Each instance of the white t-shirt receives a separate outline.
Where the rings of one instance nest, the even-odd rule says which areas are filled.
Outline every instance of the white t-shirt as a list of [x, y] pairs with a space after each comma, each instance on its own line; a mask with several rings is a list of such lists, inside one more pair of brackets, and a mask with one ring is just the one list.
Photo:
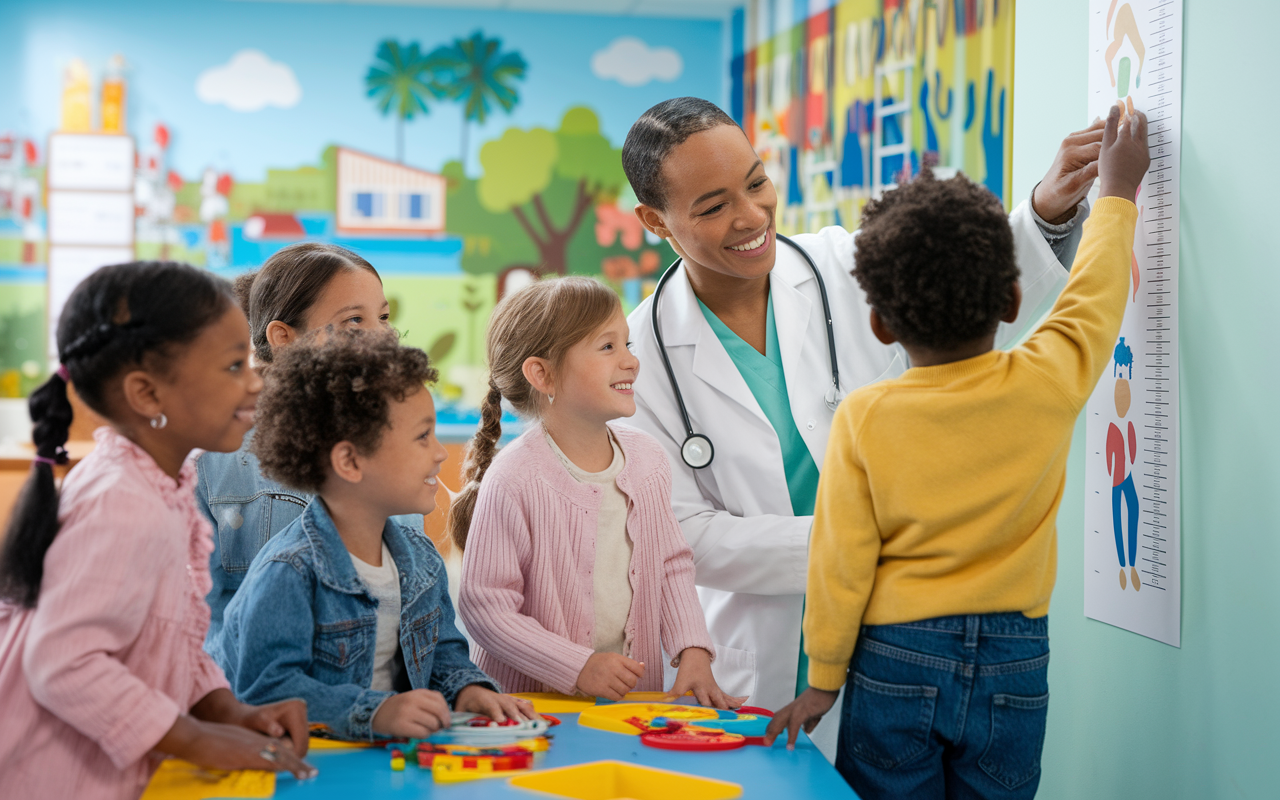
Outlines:
[[401, 607], [401, 599], [398, 570], [385, 542], [382, 542], [382, 567], [374, 567], [351, 554], [352, 562], [359, 576], [369, 589], [371, 595], [378, 601], [375, 656], [371, 689], [378, 691], [392, 691], [396, 673], [395, 657], [399, 646], [399, 634]]
[[625, 465], [624, 455], [611, 431], [609, 435], [613, 451], [613, 461], [604, 471], [596, 473], [585, 472], [568, 459], [548, 433], [547, 440], [570, 474], [579, 482], [599, 485], [602, 489], [596, 536], [593, 578], [593, 600], [595, 623], [593, 627], [593, 649], [597, 652], [611, 652], [630, 657], [631, 642], [626, 635], [626, 624], [629, 616], [633, 595], [630, 579], [630, 563], [634, 544], [626, 531], [627, 513], [627, 496], [617, 487], [616, 478]]

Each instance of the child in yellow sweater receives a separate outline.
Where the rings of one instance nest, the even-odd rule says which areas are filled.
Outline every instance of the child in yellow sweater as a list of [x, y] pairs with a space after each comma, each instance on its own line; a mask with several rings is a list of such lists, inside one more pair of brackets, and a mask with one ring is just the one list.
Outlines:
[[1073, 427], [1107, 362], [1124, 315], [1137, 210], [1132, 201], [1149, 164], [1145, 117], [1111, 110], [1097, 166], [1102, 190], [1086, 227], [1070, 280], [1045, 323], [1021, 346], [1009, 352], [992, 350], [997, 324], [1015, 319], [1020, 301], [1012, 237], [998, 199], [963, 176], [940, 182], [927, 175], [868, 204], [856, 245], [856, 277], [869, 298], [872, 330], [883, 343], [902, 342], [913, 366], [901, 376], [851, 393], [836, 412], [818, 492], [811, 542], [804, 628], [810, 688], [777, 714], [769, 728], [769, 740], [787, 728], [792, 745], [801, 726], [811, 730], [845, 685], [836, 767], [862, 798], [1033, 797], [1038, 785], [1048, 700], [1047, 612], [1056, 572], [1056, 518]]

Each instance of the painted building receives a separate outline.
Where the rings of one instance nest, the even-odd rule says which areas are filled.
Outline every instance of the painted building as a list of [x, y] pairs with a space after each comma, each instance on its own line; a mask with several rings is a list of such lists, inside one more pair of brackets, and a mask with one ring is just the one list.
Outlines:
[[400, 164], [346, 148], [338, 148], [336, 156], [337, 189], [336, 218], [338, 230], [343, 233], [432, 233], [443, 232], [445, 225], [446, 179], [440, 175]]

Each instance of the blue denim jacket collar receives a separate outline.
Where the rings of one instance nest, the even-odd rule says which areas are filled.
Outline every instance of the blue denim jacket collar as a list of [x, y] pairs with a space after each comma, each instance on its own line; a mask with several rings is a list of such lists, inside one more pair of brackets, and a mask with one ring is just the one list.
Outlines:
[[[312, 565], [318, 580], [329, 589], [348, 594], [369, 596], [366, 586], [356, 571], [348, 551], [322, 499], [317, 495], [307, 506], [301, 518], [303, 531], [313, 551]], [[437, 582], [434, 571], [422, 568], [423, 552], [428, 545], [425, 541], [416, 541], [414, 537], [424, 537], [421, 532], [409, 529], [394, 518], [387, 519], [384, 527], [383, 538], [400, 574], [402, 606], [408, 607]]]

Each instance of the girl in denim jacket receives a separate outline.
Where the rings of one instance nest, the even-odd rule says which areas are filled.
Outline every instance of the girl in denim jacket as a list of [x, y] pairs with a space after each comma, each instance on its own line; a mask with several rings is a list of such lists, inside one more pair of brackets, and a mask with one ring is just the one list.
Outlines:
[[[308, 242], [287, 246], [270, 257], [259, 270], [238, 277], [234, 287], [249, 322], [254, 356], [258, 364], [271, 364], [275, 352], [312, 330], [389, 329], [390, 308], [378, 273], [365, 259], [345, 248], [328, 244]], [[207, 597], [212, 613], [206, 647], [212, 653], [222, 628], [224, 609], [234, 595], [259, 548], [300, 516], [311, 495], [290, 489], [264, 476], [250, 447], [254, 438], [251, 431], [237, 452], [203, 454], [197, 462], [197, 505], [215, 528], [215, 538], [210, 570], [213, 587]], [[402, 522], [422, 531], [421, 516], [403, 518]]]
[[263, 546], [225, 612], [223, 635], [213, 652], [242, 699], [301, 697], [307, 701], [310, 719], [344, 738], [422, 737], [450, 724], [450, 708], [481, 713], [497, 720], [533, 718], [529, 702], [500, 694], [498, 685], [468, 659], [466, 642], [455, 626], [443, 560], [422, 531], [397, 520], [396, 515], [423, 515], [435, 509], [436, 476], [447, 453], [435, 436], [435, 405], [424, 384], [437, 377], [424, 352], [400, 345], [394, 333], [343, 331], [311, 337], [280, 352], [268, 370], [253, 449], [268, 476], [295, 490], [315, 494], [301, 516]]
[[[204, 601], [211, 530], [193, 503], [193, 449], [235, 451], [245, 434], [261, 381], [248, 367], [249, 329], [228, 284], [206, 271], [173, 262], [142, 262], [104, 267], [81, 282], [69, 296], [58, 325], [57, 344], [62, 367], [30, 397], [37, 457], [5, 535], [0, 569], [0, 798], [137, 798], [165, 753], [216, 769], [288, 769], [301, 778], [314, 772], [301, 759], [308, 745], [305, 707], [295, 699], [256, 709], [236, 701], [221, 670], [201, 648], [210, 615]], [[64, 447], [72, 419], [68, 381], [82, 400], [109, 423], [95, 432], [96, 448], [67, 475], [59, 494], [52, 467], [67, 460]]]

